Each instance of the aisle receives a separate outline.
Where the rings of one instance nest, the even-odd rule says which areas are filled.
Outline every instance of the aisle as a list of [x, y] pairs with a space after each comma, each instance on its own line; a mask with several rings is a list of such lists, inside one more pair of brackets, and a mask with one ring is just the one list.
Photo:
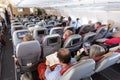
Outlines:
[[[12, 56], [13, 54], [13, 49], [11, 40], [8, 39], [10, 39], [10, 35], [11, 34], [6, 34], [6, 37], [7, 45], [4, 50], [2, 54], [3, 54], [2, 57], [3, 55], [2, 60], [2, 66], [1, 79], [0, 80], [15, 80], [15, 77], [14, 74], [15, 76], [14, 71], [14, 64]], [[10, 32], [8, 31], [6, 31], [6, 33]]]

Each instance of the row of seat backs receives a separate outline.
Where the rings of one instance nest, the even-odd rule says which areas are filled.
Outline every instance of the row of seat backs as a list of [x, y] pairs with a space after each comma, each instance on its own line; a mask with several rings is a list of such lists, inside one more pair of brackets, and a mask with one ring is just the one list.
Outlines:
[[[90, 32], [90, 31], [94, 30], [94, 25], [85, 25], [81, 26], [81, 29], [79, 30], [79, 34], [82, 32], [86, 32], [85, 37], [85, 38], [84, 42], [87, 38], [89, 38], [90, 36], [91, 40], [90, 42], [96, 40], [96, 39], [105, 38], [111, 37], [113, 33], [119, 31], [118, 28], [119, 27], [113, 27], [109, 28], [105, 26], [102, 27], [97, 30], [96, 33]], [[86, 30], [87, 30], [88, 31], [86, 31]], [[88, 33], [89, 32], [91, 33]], [[89, 40], [90, 39], [88, 39], [88, 40]]]
[[[74, 27], [70, 27], [72, 26], [65, 27], [64, 31], [63, 31], [62, 27], [54, 27], [54, 29], [52, 25], [49, 25], [45, 27], [46, 29], [47, 32], [48, 30], [47, 34], [50, 30], [50, 33], [48, 34], [56, 34], [56, 33], [61, 35], [62, 37], [63, 33], [64, 32], [67, 30], [70, 30], [74, 32], [75, 34], [75, 30]], [[17, 26], [11, 27], [11, 36], [15, 30], [19, 30], [26, 29], [23, 25], [21, 25]], [[33, 27], [34, 25], [35, 24], [30, 24], [32, 25], [28, 25], [28, 30], [30, 30], [31, 32], [35, 29], [38, 28], [44, 28], [42, 27], [37, 26]], [[39, 30], [40, 30], [41, 29], [39, 29]]]
[[91, 42], [91, 43], [98, 39], [104, 38], [108, 32], [108, 28], [106, 27], [103, 27], [99, 28], [96, 32], [96, 33], [94, 32], [90, 32], [86, 33], [83, 39], [83, 42]]
[[[48, 32], [46, 28], [38, 28], [40, 29], [35, 29], [33, 33], [34, 38], [37, 40], [39, 40], [39, 42], [41, 42], [44, 36], [48, 34]], [[98, 34], [100, 32], [101, 33], [104, 33], [102, 32], [99, 31], [103, 30], [101, 29], [106, 29], [106, 27], [103, 27], [98, 31], [98, 33], [94, 33], [91, 32], [86, 34], [84, 38], [83, 37], [83, 42], [90, 41], [90, 40], [93, 41], [95, 39], [98, 39], [98, 36], [101, 38], [103, 37], [99, 36], [101, 34]], [[55, 27], [57, 28], [52, 28], [51, 32], [50, 30], [50, 35], [53, 34], [57, 34], [55, 33], [60, 34], [61, 37], [63, 33], [63, 31], [61, 27]], [[64, 30], [64, 31], [70, 28], [74, 28], [72, 27], [66, 27]], [[18, 39], [17, 41], [17, 37], [15, 37], [16, 41], [20, 42], [19, 41]], [[16, 33], [12, 36], [16, 36], [16, 34], [18, 33]], [[79, 37], [80, 37], [80, 35], [76, 36]], [[20, 31], [23, 32], [24, 30]], [[19, 30], [18, 32], [20, 32]], [[25, 30], [25, 31], [26, 31], [27, 30]], [[39, 35], [39, 33], [40, 33], [40, 34]], [[104, 35], [103, 34], [103, 36], [104, 36]], [[81, 40], [80, 39], [80, 41], [81, 41]], [[65, 46], [66, 46], [66, 45], [65, 44]], [[96, 38], [96, 37], [97, 37], [97, 38]]]
[[105, 34], [105, 38], [107, 38], [112, 37], [112, 36], [114, 32], [118, 32], [119, 31], [118, 27], [111, 27], [108, 31], [106, 35]]
[[[72, 80], [80, 80], [82, 78], [88, 77], [97, 72], [99, 72], [109, 67], [117, 62], [120, 58], [120, 53], [114, 53], [112, 54], [107, 57], [103, 58], [103, 59], [96, 63], [95, 62], [93, 59], [89, 59], [80, 61], [79, 63], [73, 66], [69, 69], [62, 75], [60, 80], [67, 80], [65, 79]], [[30, 64], [31, 62], [31, 66], [32, 65], [36, 63], [40, 61], [39, 60], [41, 55], [41, 48], [39, 42], [35, 40], [36, 41], [23, 42], [17, 45], [16, 51], [16, 55], [18, 58], [18, 60], [21, 66], [27, 66], [28, 68], [31, 67]], [[34, 49], [33, 47], [34, 45]]]
[[[41, 37], [37, 37], [39, 36], [35, 35], [39, 33], [36, 31], [40, 29], [35, 29], [37, 30], [34, 30], [33, 34], [34, 32], [33, 36], [36, 37], [34, 38], [40, 42], [42, 42], [42, 46], [44, 47], [45, 46], [45, 48], [43, 48], [43, 51], [47, 54], [48, 52], [45, 51], [49, 51], [51, 54], [53, 50], [54, 51], [55, 51], [57, 47], [58, 50], [61, 46], [61, 41], [62, 43], [61, 38], [62, 37], [58, 34], [46, 35], [47, 36], [41, 35]], [[63, 47], [66, 48], [70, 49], [72, 51], [78, 50], [81, 45], [81, 41], [82, 39], [80, 35], [76, 34], [77, 35], [73, 35], [68, 38], [65, 42]], [[17, 44], [22, 42], [22, 38], [20, 37], [19, 36], [19, 32], [22, 32], [23, 34], [26, 33], [31, 33], [27, 30], [17, 30], [19, 31], [15, 31], [13, 34], [12, 41], [13, 39], [14, 50], [15, 48], [17, 45]], [[43, 28], [39, 30], [43, 30], [46, 28]], [[48, 47], [51, 51], [45, 49], [47, 49]], [[48, 33], [46, 32], [42, 32], [46, 34]], [[42, 38], [43, 37], [45, 38]], [[55, 44], [52, 44], [53, 43]]]
[[[17, 45], [17, 50], [16, 50], [16, 53], [18, 58], [20, 56], [20, 59], [19, 58], [21, 65], [25, 65], [31, 62], [29, 60], [30, 58], [33, 58], [31, 59], [32, 60], [32, 62], [35, 62], [36, 61], [37, 62], [38, 57], [40, 58], [40, 56], [38, 56], [38, 54], [35, 55], [35, 52], [37, 53], [36, 51], [33, 50], [33, 51], [29, 50], [29, 49], [34, 49], [33, 46], [35, 46], [35, 44], [38, 46], [39, 46], [38, 48], [35, 49], [35, 50], [37, 49], [38, 51], [42, 49], [38, 49], [38, 48], [40, 48], [40, 45], [38, 41], [29, 41], [29, 42], [23, 42], [23, 43], [21, 43], [19, 45]], [[97, 64], [97, 66], [95, 67], [96, 68], [94, 72], [98, 72], [114, 64], [120, 59], [120, 54], [119, 53], [114, 53], [111, 55], [110, 56], [106, 57], [99, 61]], [[75, 69], [75, 71], [72, 71], [72, 72], [75, 72], [75, 73], [71, 73], [69, 72], [68, 74], [65, 75], [66, 78], [68, 78], [68, 77], [66, 77], [66, 75], [70, 76], [71, 74], [78, 74], [78, 73], [76, 73], [76, 69], [78, 70], [76, 67], [75, 68], [73, 68], [73, 70]], [[48, 43], [49, 41], [47, 41], [46, 40], [42, 42]], [[44, 50], [50, 51], [50, 48]], [[77, 77], [69, 80], [77, 79]], [[25, 57], [22, 56], [22, 54], [26, 55]], [[31, 56], [29, 57], [30, 54], [35, 56]], [[93, 71], [92, 72], [87, 72], [87, 73], [93, 73]], [[43, 48], [46, 48], [45, 46], [47, 45], [44, 45], [44, 47]], [[21, 57], [26, 59], [21, 59]], [[88, 68], [86, 68], [84, 69], [86, 71], [86, 69], [88, 69]], [[53, 44], [49, 45], [52, 46]], [[48, 37], [51, 35], [47, 36]], [[22, 47], [20, 47], [21, 45]], [[21, 48], [20, 50], [19, 48]], [[25, 51], [23, 51], [24, 49]], [[19, 53], [17, 53], [19, 51]], [[20, 54], [19, 56], [18, 54]], [[46, 54], [47, 56], [48, 54]], [[21, 60], [23, 60], [22, 62]], [[24, 60], [26, 60], [25, 62]], [[91, 65], [94, 66], [94, 65]], [[31, 42], [33, 42], [31, 43]], [[26, 46], [24, 47], [24, 46]], [[29, 47], [29, 46], [31, 46]], [[28, 48], [26, 49], [26, 48]], [[41, 55], [41, 53], [40, 54]], [[44, 55], [44, 56], [46, 56]], [[36, 60], [34, 61], [34, 60]], [[75, 65], [75, 66], [77, 66]], [[89, 66], [89, 67], [91, 67]], [[89, 71], [87, 70], [87, 71]], [[66, 73], [68, 73], [66, 72]], [[35, 42], [36, 42], [36, 43]], [[28, 44], [29, 44], [29, 45]], [[31, 45], [30, 44], [31, 44]], [[28, 46], [28, 47], [27, 47]], [[26, 51], [27, 51], [27, 52]], [[46, 53], [46, 52], [45, 52]], [[33, 54], [32, 53], [33, 53]], [[36, 55], [37, 55], [37, 56]], [[37, 57], [37, 58], [36, 58]], [[24, 61], [24, 62], [23, 62]], [[87, 63], [88, 63], [88, 62]], [[93, 62], [92, 62], [93, 63]], [[98, 66], [99, 65], [99, 66]], [[73, 66], [74, 67], [74, 66]], [[83, 70], [83, 69], [82, 69]], [[70, 74], [69, 73], [70, 73]], [[91, 75], [91, 74], [90, 74]], [[74, 76], [74, 75], [73, 75]], [[83, 75], [84, 76], [84, 75]], [[72, 78], [72, 77], [71, 77]], [[63, 80], [64, 80], [64, 79]]]
[[73, 66], [69, 69], [61, 76], [60, 80], [78, 80], [88, 77], [90, 77], [92, 74], [97, 73], [113, 65], [117, 63], [118, 60], [120, 60], [120, 53], [114, 53], [110, 55], [109, 56], [104, 58], [98, 62], [96, 64], [95, 61], [93, 59], [83, 60], [82, 60], [77, 64]]

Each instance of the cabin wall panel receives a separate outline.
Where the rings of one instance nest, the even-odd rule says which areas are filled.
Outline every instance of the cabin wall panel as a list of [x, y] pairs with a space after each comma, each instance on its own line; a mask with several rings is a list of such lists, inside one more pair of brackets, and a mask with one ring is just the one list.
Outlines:
[[61, 12], [60, 11], [61, 15], [62, 15], [66, 17], [71, 16], [74, 21], [77, 17], [81, 19], [82, 20], [82, 24], [87, 24], [88, 22], [88, 20], [92, 20], [93, 22], [94, 23], [98, 21], [99, 21], [105, 24], [109, 21], [111, 20], [112, 21], [115, 23], [115, 26], [120, 26], [120, 11], [110, 11], [96, 10], [91, 11], [93, 10], [69, 10], [65, 9], [67, 10], [60, 10]]
[[18, 12], [18, 8], [14, 7], [12, 7], [12, 13], [16, 15], [21, 15], [30, 14], [30, 8], [23, 8], [23, 12]]

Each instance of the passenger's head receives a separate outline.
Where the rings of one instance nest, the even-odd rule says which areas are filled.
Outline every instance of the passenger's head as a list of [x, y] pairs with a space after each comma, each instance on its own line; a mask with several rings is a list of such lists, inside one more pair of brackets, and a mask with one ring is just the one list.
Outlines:
[[120, 38], [120, 32], [114, 32], [112, 36], [118, 38]]
[[73, 32], [70, 30], [66, 30], [64, 34], [63, 35], [63, 39], [66, 40], [69, 36], [73, 35]]
[[76, 21], [79, 21], [79, 18], [76, 18]]
[[90, 58], [94, 58], [98, 56], [102, 56], [105, 52], [105, 49], [101, 46], [95, 44], [91, 46], [89, 56]]
[[61, 26], [64, 28], [65, 26], [66, 28], [66, 22], [62, 22]]
[[61, 16], [60, 18], [61, 22], [65, 17]]
[[92, 20], [90, 20], [89, 19], [88, 24], [92, 24]]
[[29, 33], [26, 33], [24, 37], [23, 36], [23, 41], [30, 41], [34, 40], [33, 36]]
[[60, 62], [60, 64], [69, 64], [71, 59], [71, 55], [68, 49], [62, 48], [58, 50], [57, 56]]
[[83, 27], [82, 30], [80, 30], [79, 34], [83, 36], [83, 38], [85, 34], [89, 32], [90, 32], [90, 27], [88, 26], [81, 26]]
[[95, 29], [96, 29], [100, 28], [102, 24], [100, 23], [102, 22], [96, 22], [95, 25]]
[[27, 72], [23, 74], [22, 74], [20, 78], [20, 80], [33, 80], [32, 77], [31, 73]]
[[68, 17], [68, 21], [71, 21], [72, 20], [70, 16]]

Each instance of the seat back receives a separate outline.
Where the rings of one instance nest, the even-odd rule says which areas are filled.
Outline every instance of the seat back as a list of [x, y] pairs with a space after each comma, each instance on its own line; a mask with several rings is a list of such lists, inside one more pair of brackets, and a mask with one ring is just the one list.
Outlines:
[[49, 34], [51, 35], [54, 34], [59, 34], [62, 38], [63, 34], [63, 31], [62, 27], [55, 27], [51, 29]]
[[49, 20], [48, 25], [55, 25], [55, 21], [50, 21]]
[[19, 20], [17, 19], [13, 19], [12, 18], [11, 23], [19, 22]]
[[67, 30], [71, 30], [74, 34], [75, 32], [75, 28], [71, 26], [68, 26], [64, 28], [64, 32]]
[[19, 31], [14, 31], [12, 37], [12, 38], [14, 49], [15, 50], [18, 43], [21, 43], [22, 41], [23, 36], [27, 33], [29, 33], [29, 31], [27, 30], [17, 30]]
[[120, 53], [114, 52], [112, 54], [104, 58], [98, 62], [96, 63], [96, 67], [95, 72], [99, 72], [111, 66], [112, 64], [113, 66], [116, 62], [117, 64], [117, 62], [120, 58]]
[[59, 34], [54, 34], [52, 35], [48, 35], [44, 37], [42, 44], [43, 53], [44, 53], [43, 57], [44, 57], [55, 52], [56, 51], [61, 47], [61, 38]]
[[86, 34], [85, 35], [83, 39], [83, 43], [86, 42], [93, 42], [94, 40], [94, 36], [95, 38], [96, 33], [92, 32], [90, 32]]
[[111, 27], [106, 34], [105, 37], [106, 38], [112, 37], [112, 36], [114, 32], [118, 32], [119, 31], [118, 27]]
[[108, 30], [108, 27], [104, 26], [104, 27], [99, 28], [96, 32], [95, 40], [98, 39], [103, 38], [106, 34]]
[[36, 40], [32, 41], [30, 41], [19, 43], [16, 48], [16, 56], [18, 59], [18, 61], [21, 67], [24, 68], [29, 68], [38, 63], [40, 59], [41, 53], [41, 48], [39, 42]]
[[36, 25], [34, 24], [31, 24], [27, 25], [27, 28], [34, 27]]
[[91, 29], [90, 25], [82, 25], [78, 33], [81, 35], [82, 34], [83, 34], [87, 33], [91, 31]]
[[20, 22], [14, 22], [10, 25], [13, 26], [22, 25], [22, 23]]
[[34, 22], [28, 22], [24, 24], [26, 27], [31, 24], [34, 24]]
[[15, 26], [11, 27], [11, 36], [12, 36], [14, 31], [18, 30], [22, 30], [26, 28], [22, 25], [18, 25], [20, 26]]
[[69, 69], [61, 76], [60, 80], [79, 80], [83, 78], [89, 77], [94, 73], [95, 65], [95, 61], [93, 59], [90, 59], [81, 61], [77, 64], [76, 64]]
[[35, 30], [34, 28], [33, 35], [34, 39], [40, 41], [38, 42], [42, 42], [42, 41], [46, 34], [47, 36], [48, 33], [47, 28], [36, 28]]
[[45, 27], [46, 26], [46, 22], [43, 20], [37, 23], [40, 27], [41, 26]]
[[48, 34], [50, 31], [54, 26], [55, 25], [53, 25], [47, 25], [44, 27], [48, 29]]
[[82, 37], [80, 35], [76, 34], [74, 35], [72, 35], [69, 37], [68, 38], [64, 43], [63, 47], [66, 48], [68, 48], [71, 52], [75, 51], [79, 49], [82, 43]]

